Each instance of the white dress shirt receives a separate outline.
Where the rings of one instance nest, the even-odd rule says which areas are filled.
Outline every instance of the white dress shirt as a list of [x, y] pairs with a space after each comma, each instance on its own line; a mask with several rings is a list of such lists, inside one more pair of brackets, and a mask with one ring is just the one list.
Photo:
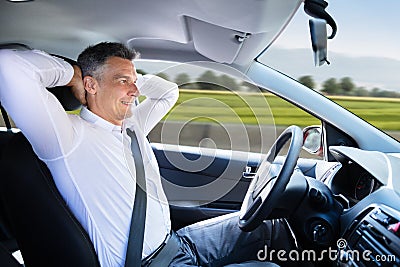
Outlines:
[[[52, 57], [42, 51], [21, 51], [1, 50], [0, 55], [0, 99], [2, 104], [32, 145], [39, 158], [46, 163], [52, 174], [57, 187], [67, 204], [89, 235], [97, 253], [101, 266], [120, 266], [124, 265], [135, 193], [135, 167], [130, 148], [130, 140], [124, 130], [96, 115], [84, 107], [81, 111], [80, 116], [67, 114], [57, 100], [46, 88], [68, 84], [73, 75], [73, 67], [60, 59]], [[177, 85], [157, 77], [146, 76], [147, 81], [139, 87], [140, 93], [147, 97], [145, 101], [133, 108], [132, 117], [124, 121], [124, 126], [135, 130], [142, 153], [144, 163], [148, 196], [143, 250], [142, 257], [147, 256], [160, 245], [171, 228], [169, 209], [167, 200], [163, 191], [157, 162], [146, 136], [175, 103], [178, 97], [178, 89]]]

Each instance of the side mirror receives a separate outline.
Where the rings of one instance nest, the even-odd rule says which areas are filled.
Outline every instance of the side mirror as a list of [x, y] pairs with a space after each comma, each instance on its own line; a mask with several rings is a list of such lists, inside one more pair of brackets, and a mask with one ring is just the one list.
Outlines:
[[322, 130], [320, 126], [309, 126], [303, 129], [303, 149], [312, 154], [316, 154], [320, 156], [322, 155]]

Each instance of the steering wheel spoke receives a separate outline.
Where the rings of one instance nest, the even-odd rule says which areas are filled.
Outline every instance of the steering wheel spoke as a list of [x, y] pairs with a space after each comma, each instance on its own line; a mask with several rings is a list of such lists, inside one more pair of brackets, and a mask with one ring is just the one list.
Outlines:
[[[296, 166], [297, 162], [303, 143], [303, 134], [301, 129], [297, 126], [290, 126], [281, 134], [272, 146], [267, 154], [267, 156], [260, 166], [255, 177], [250, 184], [240, 211], [239, 226], [243, 231], [252, 231], [261, 224], [263, 220], [267, 219], [276, 206], [280, 196], [284, 191]], [[280, 151], [289, 140], [290, 138], [290, 142], [288, 152], [286, 157], [281, 167], [277, 171], [277, 167], [273, 162]]]

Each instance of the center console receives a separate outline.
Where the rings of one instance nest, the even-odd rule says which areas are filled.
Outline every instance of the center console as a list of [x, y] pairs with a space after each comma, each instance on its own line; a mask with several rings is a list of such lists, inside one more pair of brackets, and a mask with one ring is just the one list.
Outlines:
[[337, 263], [338, 266], [400, 266], [400, 212], [385, 206], [376, 206], [367, 210], [353, 222], [338, 244], [340, 251]]

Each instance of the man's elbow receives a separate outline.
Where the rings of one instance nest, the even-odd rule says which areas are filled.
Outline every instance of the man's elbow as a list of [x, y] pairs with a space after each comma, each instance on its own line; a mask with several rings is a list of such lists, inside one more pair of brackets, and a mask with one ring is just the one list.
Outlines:
[[164, 95], [160, 98], [162, 98], [168, 101], [172, 107], [175, 103], [176, 103], [179, 97], [179, 89], [177, 84], [173, 82], [165, 80], [164, 81], [166, 85], [164, 88]]
[[10, 65], [14, 65], [14, 62], [18, 60], [16, 51], [15, 50], [7, 49], [0, 49], [0, 66], [2, 69]]
[[16, 51], [7, 49], [0, 49], [0, 82], [1, 82], [0, 86], [3, 86], [2, 85], [6, 79], [10, 79], [15, 76], [18, 75], [19, 66], [21, 61], [19, 56], [18, 56]]

